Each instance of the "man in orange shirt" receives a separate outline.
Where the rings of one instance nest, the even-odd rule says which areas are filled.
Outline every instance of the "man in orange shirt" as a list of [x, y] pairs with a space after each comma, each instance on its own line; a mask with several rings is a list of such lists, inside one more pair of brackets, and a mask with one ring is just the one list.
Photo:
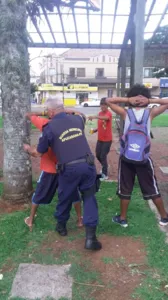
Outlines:
[[[32, 230], [33, 223], [34, 219], [37, 209], [40, 204], [50, 204], [55, 194], [58, 187], [58, 174], [56, 171], [56, 166], [57, 160], [50, 147], [48, 151], [41, 156], [40, 167], [42, 171], [38, 181], [37, 182], [35, 193], [33, 194], [31, 212], [30, 216], [25, 219], [26, 225]], [[38, 115], [34, 113], [27, 113], [26, 116], [31, 122], [37, 128], [42, 132], [43, 127], [49, 122], [49, 119], [43, 118]], [[77, 214], [78, 220], [78, 227], [82, 226], [81, 206], [79, 193], [76, 191], [73, 196], [74, 202], [74, 206]], [[38, 155], [35, 147], [25, 144], [24, 148], [31, 156], [37, 157]]]
[[98, 128], [94, 130], [93, 129], [93, 133], [98, 132], [98, 139], [96, 147], [96, 156], [98, 160], [102, 166], [102, 180], [107, 180], [108, 178], [108, 169], [107, 156], [110, 150], [110, 149], [112, 142], [112, 114], [108, 109], [108, 107], [106, 103], [106, 98], [102, 98], [100, 102], [100, 104], [101, 110], [97, 116], [91, 116], [90, 115], [89, 120], [97, 119], [98, 121]]

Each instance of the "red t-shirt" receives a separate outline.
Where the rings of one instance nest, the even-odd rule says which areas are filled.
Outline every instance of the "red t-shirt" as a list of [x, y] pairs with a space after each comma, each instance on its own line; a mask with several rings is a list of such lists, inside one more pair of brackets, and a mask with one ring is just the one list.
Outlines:
[[[41, 156], [40, 167], [41, 170], [46, 172], [49, 173], [56, 173], [56, 165], [57, 161], [55, 156], [50, 147], [48, 150], [48, 151]], [[43, 126], [47, 124], [49, 121], [50, 120], [37, 116], [32, 116], [31, 119], [32, 124], [36, 127], [42, 132], [42, 130]]]
[[99, 116], [108, 116], [109, 118], [109, 120], [107, 121], [98, 119], [98, 140], [101, 141], [107, 142], [108, 141], [112, 141], [112, 113], [108, 110], [105, 112], [99, 112]]

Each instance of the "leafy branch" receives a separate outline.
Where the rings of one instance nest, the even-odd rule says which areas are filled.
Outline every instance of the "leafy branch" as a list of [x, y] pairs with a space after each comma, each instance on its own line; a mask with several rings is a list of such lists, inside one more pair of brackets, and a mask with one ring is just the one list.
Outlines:
[[[32, 20], [32, 21], [36, 22], [37, 18], [40, 18], [40, 8], [42, 7], [46, 10], [50, 12], [54, 12], [54, 8], [63, 7], [67, 7], [71, 8], [71, 9], [75, 7], [76, 3], [80, 1], [88, 4], [88, 7], [93, 10], [98, 10], [93, 4], [91, 0], [26, 0], [26, 6], [28, 14]], [[87, 7], [86, 8], [87, 10]]]

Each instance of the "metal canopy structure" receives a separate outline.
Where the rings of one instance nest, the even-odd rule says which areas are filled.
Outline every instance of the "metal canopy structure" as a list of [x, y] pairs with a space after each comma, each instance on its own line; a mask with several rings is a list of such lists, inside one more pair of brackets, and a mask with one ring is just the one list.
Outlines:
[[[120, 49], [129, 47], [128, 40], [129, 42], [129, 36], [127, 36], [131, 15], [130, 14], [131, 0], [101, 0], [101, 11], [94, 11], [89, 7], [88, 3], [82, 2], [77, 2], [74, 8], [66, 7], [55, 8], [52, 13], [47, 11], [43, 8], [40, 9], [40, 18], [36, 23], [34, 19], [31, 20], [29, 16], [27, 26], [29, 37], [29, 47], [50, 48], [90, 48], [113, 49]], [[160, 26], [168, 25], [168, 0], [146, 0], [145, 17], [145, 28], [144, 39], [148, 40], [156, 34], [157, 30]], [[157, 48], [168, 48], [168, 44], [156, 45], [150, 42], [146, 47]]]

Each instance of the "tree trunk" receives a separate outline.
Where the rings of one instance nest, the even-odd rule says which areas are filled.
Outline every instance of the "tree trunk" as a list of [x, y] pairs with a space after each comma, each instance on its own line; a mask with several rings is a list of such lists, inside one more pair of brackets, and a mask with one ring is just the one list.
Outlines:
[[30, 88], [29, 67], [28, 46], [26, 28], [26, 11], [25, 0], [0, 0], [0, 62], [1, 78], [2, 100], [3, 122], [4, 163], [3, 164], [4, 186], [4, 199], [17, 202], [27, 202], [30, 198], [32, 190], [31, 162], [28, 155], [23, 151], [23, 143], [30, 143], [30, 126], [25, 118], [25, 113], [31, 109], [30, 102]]

